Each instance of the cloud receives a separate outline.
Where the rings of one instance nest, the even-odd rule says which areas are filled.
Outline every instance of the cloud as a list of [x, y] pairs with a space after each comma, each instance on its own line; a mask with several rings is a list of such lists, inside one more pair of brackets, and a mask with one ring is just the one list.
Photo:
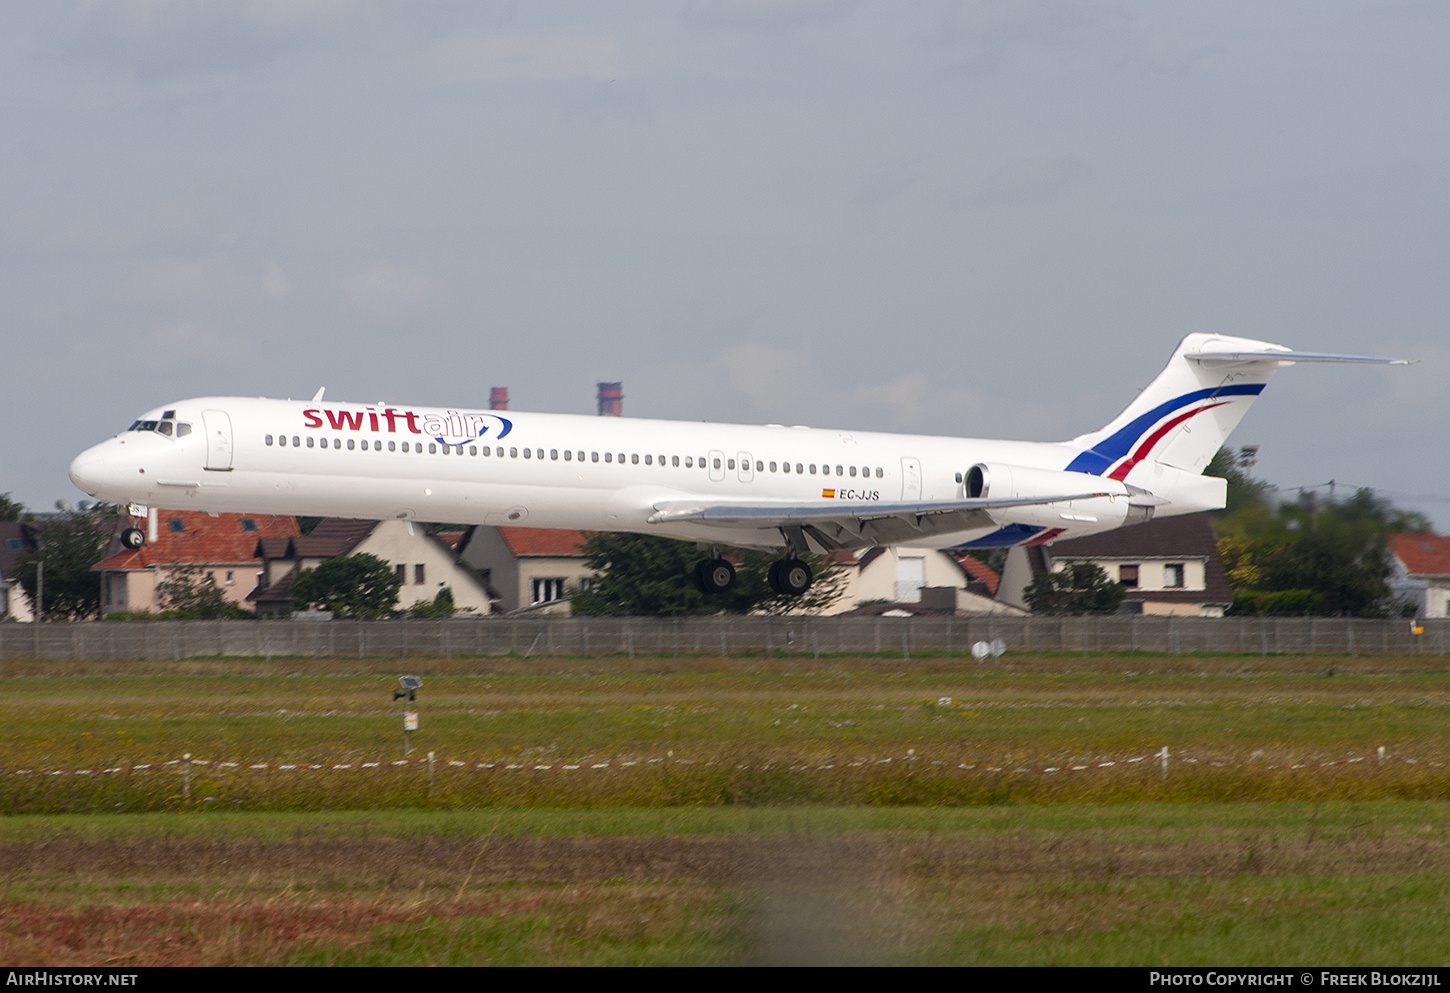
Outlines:
[[346, 277], [342, 281], [343, 292], [352, 304], [376, 320], [391, 321], [436, 300], [442, 295], [443, 284], [436, 279], [383, 262]]
[[783, 349], [752, 342], [730, 348], [716, 355], [714, 364], [724, 371], [726, 380], [732, 388], [746, 397], [753, 408], [767, 417], [800, 410], [802, 393], [817, 393], [817, 374], [811, 363], [808, 349]]
[[257, 67], [321, 37], [348, 30], [361, 13], [357, 0], [209, 0], [203, 4], [186, 0], [84, 0], [73, 5], [58, 22], [54, 41], [73, 55], [126, 64], [141, 78], [152, 79]]
[[250, 341], [226, 335], [195, 321], [178, 321], [165, 324], [155, 329], [150, 336], [152, 348], [146, 361], [166, 365], [183, 364], [194, 369], [196, 363], [217, 360], [233, 362], [249, 357], [252, 347]]
[[992, 173], [982, 182], [978, 190], [976, 202], [986, 204], [1008, 204], [1059, 200], [1066, 197], [1092, 175], [1092, 170], [1084, 161], [1072, 156], [1059, 156], [1054, 158], [1020, 159], [1003, 166]]
[[697, 0], [685, 7], [684, 18], [686, 23], [696, 27], [745, 29], [786, 27], [793, 28], [813, 23], [825, 23], [841, 19], [856, 5], [855, 0]]
[[261, 279], [262, 290], [267, 299], [276, 302], [283, 300], [290, 294], [291, 283], [287, 275], [278, 262], [274, 260], [269, 260], [264, 269]]
[[617, 39], [610, 35], [580, 33], [576, 34], [485, 34], [444, 39], [433, 46], [429, 58], [433, 75], [440, 82], [456, 84], [505, 79], [535, 81], [558, 80], [608, 80], [628, 76], [633, 72]]

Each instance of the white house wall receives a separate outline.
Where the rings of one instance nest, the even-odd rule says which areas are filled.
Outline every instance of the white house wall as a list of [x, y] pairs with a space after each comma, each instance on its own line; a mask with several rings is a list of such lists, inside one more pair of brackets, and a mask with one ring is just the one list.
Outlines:
[[[451, 590], [456, 608], [463, 610], [470, 607], [475, 614], [488, 614], [489, 606], [487, 592], [470, 573], [455, 564], [452, 554], [438, 542], [428, 536], [421, 526], [405, 521], [381, 521], [349, 554], [367, 553], [382, 558], [395, 567], [402, 564], [405, 568], [404, 583], [400, 589], [397, 604], [400, 609], [410, 609], [421, 601], [432, 602], [442, 588], [446, 586]], [[416, 583], [416, 565], [424, 566], [424, 583]]]

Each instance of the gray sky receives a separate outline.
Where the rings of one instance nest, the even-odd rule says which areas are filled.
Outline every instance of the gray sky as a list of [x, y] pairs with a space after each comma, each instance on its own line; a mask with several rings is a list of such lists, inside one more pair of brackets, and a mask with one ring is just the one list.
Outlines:
[[626, 414], [1040, 439], [1066, 438], [1106, 423], [1157, 371], [1183, 333], [1213, 331], [1267, 338], [1299, 349], [1419, 356], [1413, 369], [1300, 367], [1280, 373], [1231, 440], [1262, 445], [1260, 474], [1276, 483], [1370, 485], [1450, 526], [1442, 422], [1450, 394], [1446, 245], [1450, 222], [1450, 6], [1442, 2], [1199, 2], [703, 0], [650, 4], [128, 0], [40, 4], [0, 0], [0, 275], [5, 351], [0, 487], [37, 509], [79, 495], [65, 476], [72, 456], [165, 400], [215, 393], [304, 397], [483, 406], [491, 385], [509, 385], [516, 409], [592, 413], [595, 381], [624, 380]]

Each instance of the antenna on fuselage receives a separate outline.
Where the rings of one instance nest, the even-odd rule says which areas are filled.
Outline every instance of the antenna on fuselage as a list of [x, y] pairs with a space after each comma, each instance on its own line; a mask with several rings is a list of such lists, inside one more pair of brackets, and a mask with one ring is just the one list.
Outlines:
[[310, 402], [314, 403], [319, 403], [322, 401], [326, 387], [320, 387]]

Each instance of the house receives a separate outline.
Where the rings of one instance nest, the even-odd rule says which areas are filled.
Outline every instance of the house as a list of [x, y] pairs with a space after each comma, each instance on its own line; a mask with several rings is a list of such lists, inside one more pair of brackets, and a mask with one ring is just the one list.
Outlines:
[[523, 609], [536, 609], [547, 613], [568, 615], [569, 609], [568, 594], [589, 582], [596, 575], [585, 563], [584, 542], [587, 536], [581, 531], [543, 528], [478, 526], [463, 540], [460, 555], [472, 568], [485, 577], [499, 595], [501, 609], [511, 612]]
[[1393, 572], [1388, 583], [1396, 595], [1415, 601], [1417, 605], [1416, 616], [1424, 618], [1441, 618], [1450, 616], [1450, 537], [1423, 532], [1392, 534], [1387, 540], [1393, 556]]
[[823, 613], [880, 613], [896, 608], [906, 613], [973, 614], [1022, 613], [1019, 609], [999, 602], [993, 598], [999, 578], [992, 569], [969, 555], [957, 556], [949, 552], [911, 548], [880, 546], [862, 550], [838, 552], [832, 557], [835, 563], [847, 571], [842, 597]]
[[228, 513], [214, 515], [197, 511], [158, 510], [147, 544], [135, 549], [122, 547], [119, 537], [113, 538], [107, 556], [92, 569], [101, 574], [101, 615], [117, 612], [157, 613], [164, 610], [158, 586], [179, 569], [199, 568], [230, 601], [243, 608], [250, 609], [245, 597], [255, 584], [260, 567], [255, 551], [259, 538], [287, 537], [298, 534], [295, 517]]
[[1009, 550], [997, 599], [1026, 609], [1024, 592], [1034, 576], [1046, 570], [1057, 571], [1069, 562], [1090, 562], [1102, 568], [1109, 580], [1122, 584], [1126, 593], [1118, 612], [1163, 615], [1221, 617], [1233, 599], [1215, 542], [1210, 514], [1194, 514], [1163, 518], [1086, 537], [1063, 540], [1047, 545], [1017, 546]]
[[429, 533], [423, 525], [401, 520], [378, 521], [334, 518], [323, 520], [307, 536], [264, 537], [254, 543], [254, 551], [262, 564], [258, 582], [246, 598], [262, 616], [285, 616], [295, 608], [290, 592], [293, 581], [300, 573], [332, 558], [368, 553], [389, 563], [403, 582], [396, 603], [399, 609], [408, 609], [421, 602], [432, 602], [443, 587], [450, 589], [456, 609], [483, 616], [493, 611], [493, 597], [485, 579], [460, 558], [450, 540]]
[[18, 578], [18, 559], [30, 540], [28, 525], [20, 522], [0, 522], [0, 618], [26, 622], [34, 620], [32, 605]]

